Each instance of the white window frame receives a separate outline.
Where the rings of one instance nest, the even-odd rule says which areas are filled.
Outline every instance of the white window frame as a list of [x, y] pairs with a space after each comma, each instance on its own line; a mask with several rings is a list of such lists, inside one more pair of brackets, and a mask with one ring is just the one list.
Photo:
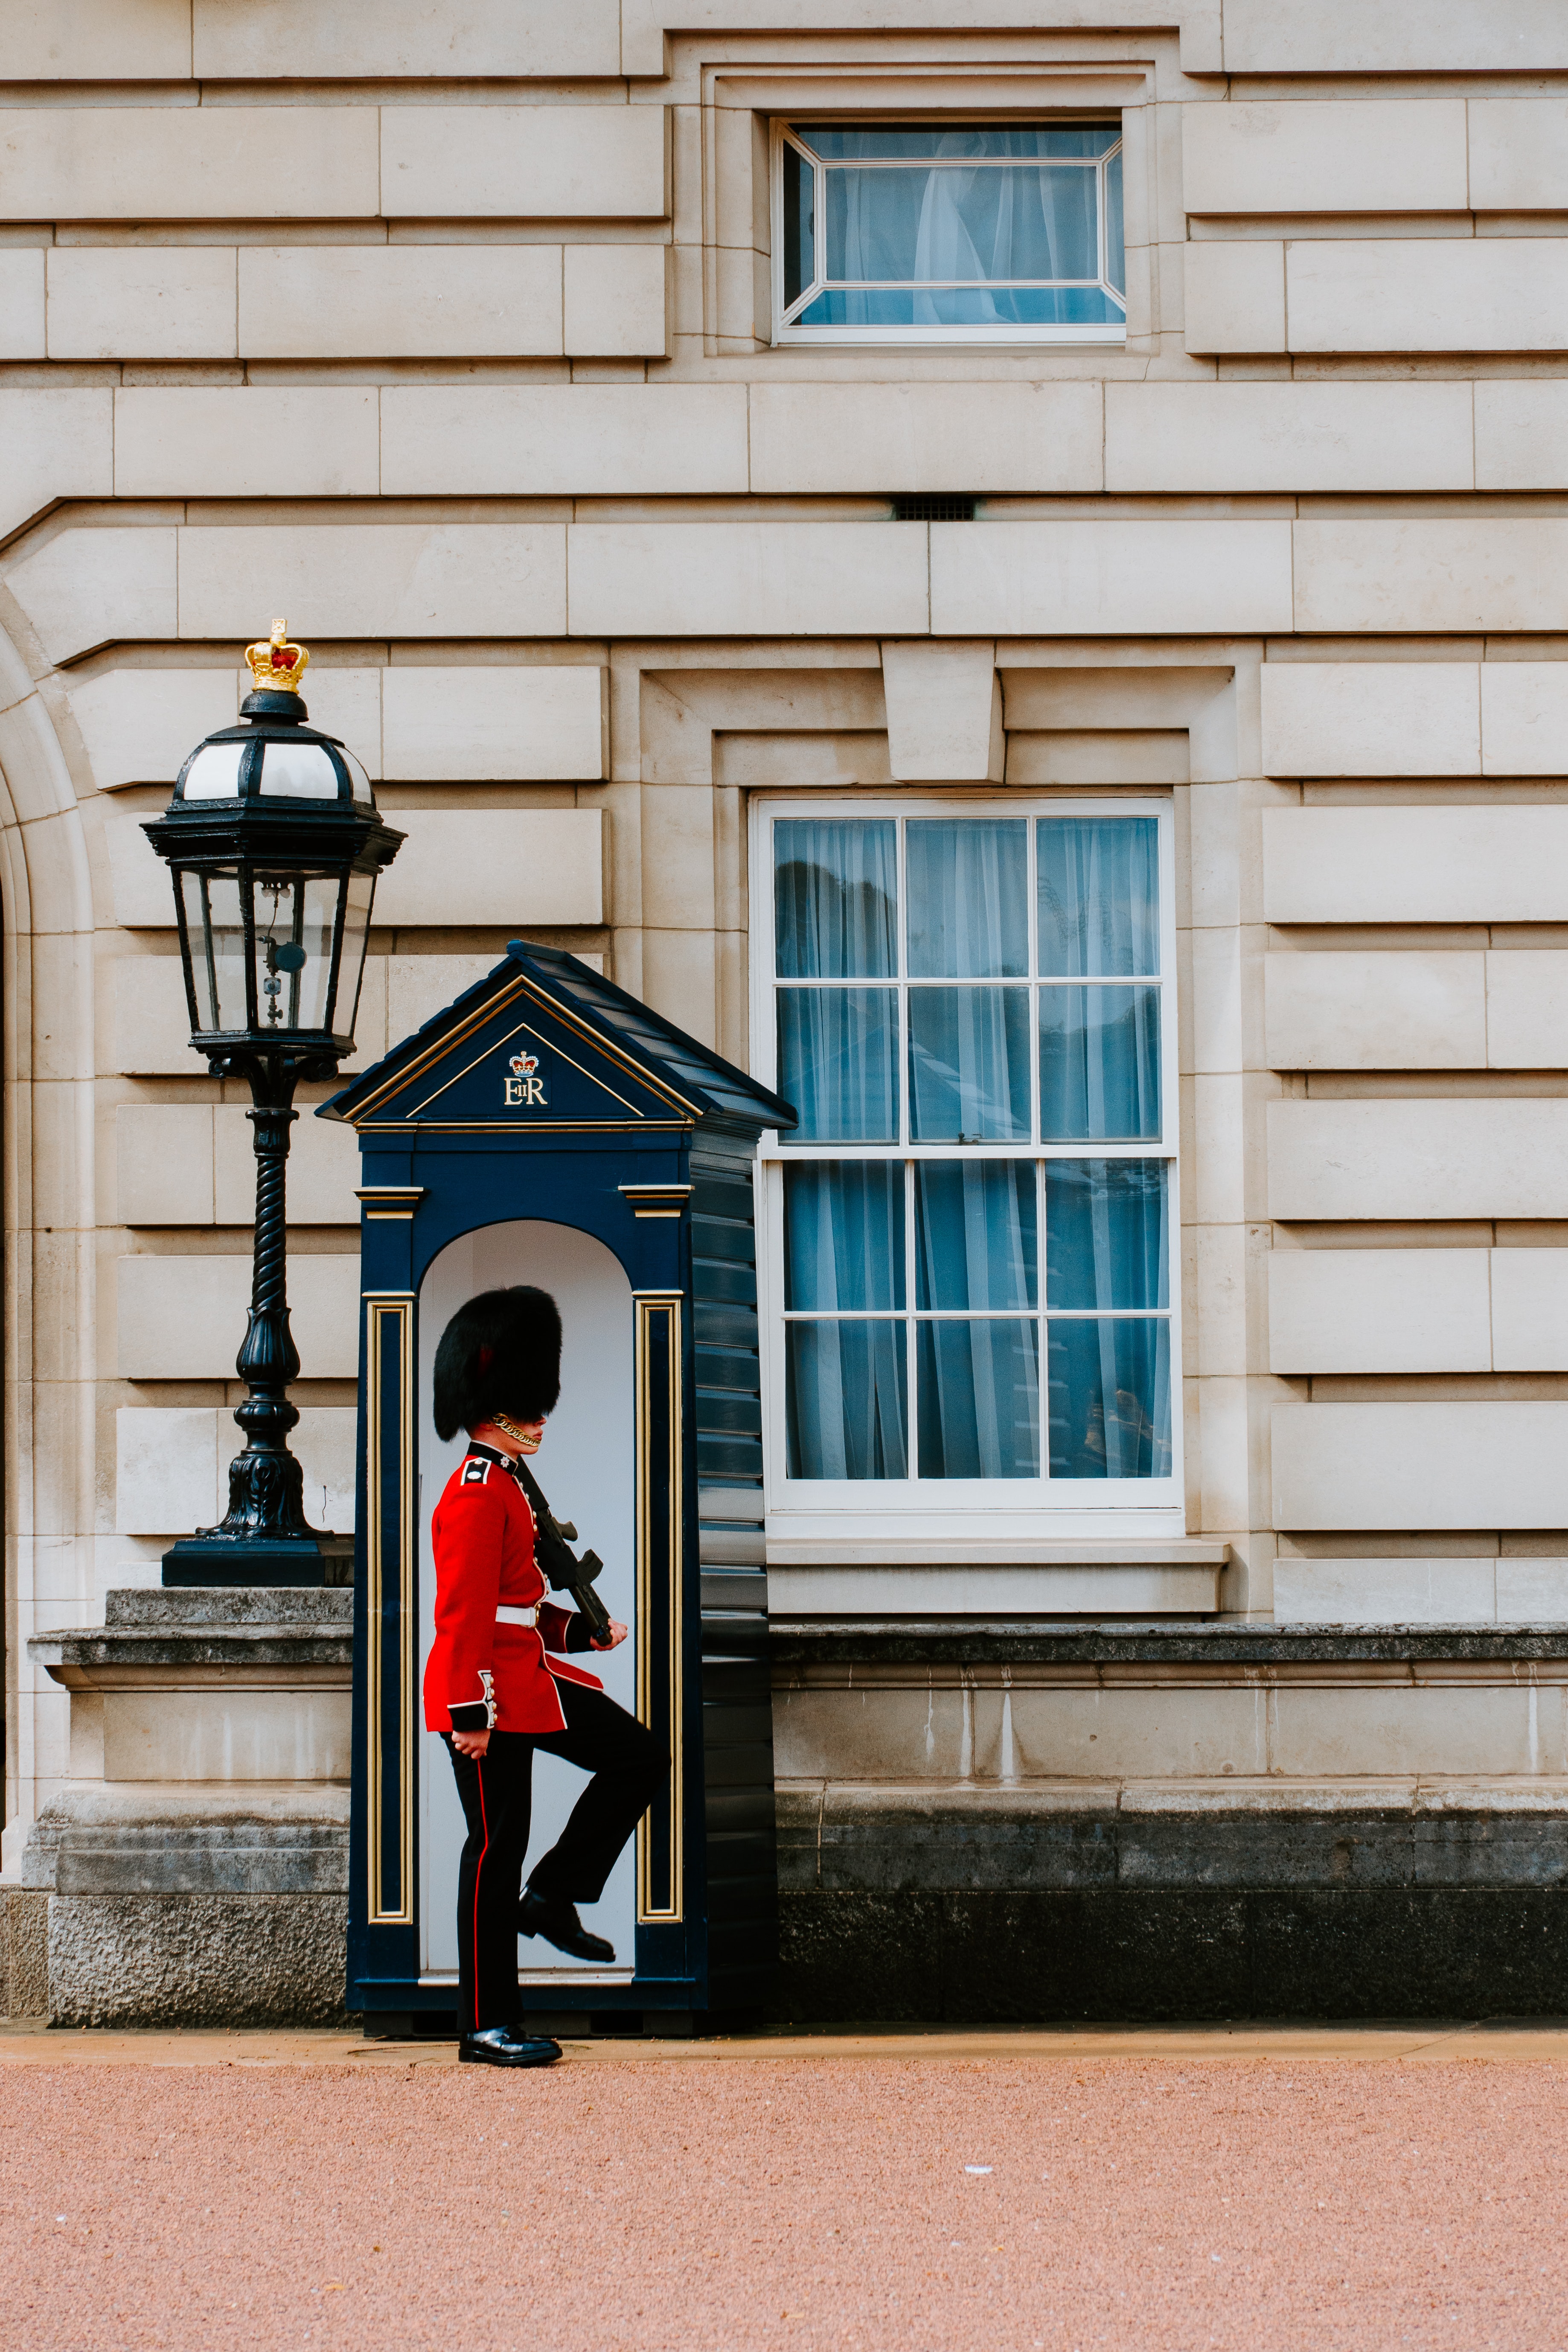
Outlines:
[[[818, 222], [826, 220], [823, 192], [824, 166], [792, 136], [793, 118], [780, 115], [770, 121], [770, 183], [773, 342], [778, 345], [915, 345], [1126, 344], [1126, 294], [1111, 286], [1106, 272], [1106, 210], [1103, 189], [1104, 168], [1115, 154], [1126, 158], [1125, 131], [1100, 158], [1084, 158], [1078, 167], [1097, 172], [1101, 183], [1098, 226], [1099, 278], [1092, 280], [1011, 281], [1018, 283], [1097, 285], [1123, 304], [1123, 317], [1120, 324], [962, 326], [800, 326], [790, 320], [822, 292], [829, 283], [818, 274], [793, 303], [786, 303], [784, 288], [784, 157], [788, 145], [810, 161], [816, 181]], [[892, 129], [935, 121], [954, 128], [1015, 121], [1018, 117], [970, 112], [937, 116], [915, 110], [892, 116], [843, 115], [843, 124]], [[1075, 122], [1102, 124], [1121, 119], [1107, 111], [1059, 117], [1064, 128]], [[833, 108], [797, 110], [801, 120], [838, 121]], [[820, 262], [826, 240], [819, 231], [816, 254]], [[1058, 120], [1037, 112], [1029, 120]], [[1062, 159], [1064, 169], [1077, 159]]]
[[[775, 821], [800, 818], [1153, 816], [1159, 824], [1162, 1136], [1157, 1142], [999, 1143], [963, 1147], [963, 1156], [1007, 1160], [1159, 1159], [1167, 1163], [1172, 1471], [1164, 1479], [809, 1481], [786, 1477], [784, 1276], [784, 1169], [791, 1160], [953, 1159], [953, 1143], [795, 1144], [774, 1129], [761, 1137], [756, 1171], [757, 1270], [767, 1535], [812, 1541], [956, 1543], [960, 1558], [964, 1539], [1033, 1541], [1118, 1536], [1154, 1542], [1184, 1535], [1180, 1290], [1179, 1054], [1175, 960], [1173, 803], [1170, 796], [1059, 796], [1013, 792], [1005, 796], [757, 795], [751, 809], [752, 1070], [770, 1087], [777, 1083], [773, 826]], [[902, 1124], [908, 1120], [908, 1047], [904, 973], [903, 847], [900, 834], [900, 1088]], [[1032, 1126], [1038, 1127], [1038, 1055], [1031, 1050]], [[1030, 900], [1031, 964], [1037, 908]], [[898, 1319], [914, 1317], [912, 1295]]]

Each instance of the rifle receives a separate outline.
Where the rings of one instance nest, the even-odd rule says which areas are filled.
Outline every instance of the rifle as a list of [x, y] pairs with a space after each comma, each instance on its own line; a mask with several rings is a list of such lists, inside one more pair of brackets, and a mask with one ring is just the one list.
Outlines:
[[605, 1564], [591, 1549], [579, 1559], [569, 1547], [578, 1539], [574, 1524], [557, 1520], [525, 1461], [519, 1455], [513, 1465], [533, 1512], [536, 1525], [535, 1559], [552, 1590], [569, 1591], [596, 1642], [607, 1641], [611, 1627], [611, 1617], [593, 1586]]

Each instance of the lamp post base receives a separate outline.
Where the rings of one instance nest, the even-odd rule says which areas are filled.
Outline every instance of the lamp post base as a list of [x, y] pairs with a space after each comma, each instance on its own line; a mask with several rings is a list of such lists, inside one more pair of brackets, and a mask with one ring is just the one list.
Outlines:
[[165, 1588], [322, 1587], [352, 1585], [353, 1568], [353, 1537], [326, 1534], [295, 1538], [267, 1536], [226, 1537], [208, 1532], [182, 1539], [163, 1555], [162, 1581]]

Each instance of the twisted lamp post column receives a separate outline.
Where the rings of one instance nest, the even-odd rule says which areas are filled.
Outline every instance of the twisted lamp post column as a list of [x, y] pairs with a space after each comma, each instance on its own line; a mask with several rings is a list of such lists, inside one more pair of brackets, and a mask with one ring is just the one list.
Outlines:
[[323, 1539], [304, 1514], [302, 1467], [287, 1443], [300, 1416], [287, 1392], [302, 1369], [290, 1328], [287, 1292], [286, 1181], [291, 1128], [298, 1117], [291, 1099], [300, 1077], [331, 1074], [333, 1068], [288, 1055], [244, 1055], [214, 1065], [215, 1073], [247, 1078], [253, 1097], [250, 1111], [257, 1171], [252, 1291], [247, 1331], [235, 1367], [250, 1392], [233, 1416], [246, 1436], [245, 1450], [230, 1463], [228, 1507], [224, 1519], [205, 1536], [243, 1541]]

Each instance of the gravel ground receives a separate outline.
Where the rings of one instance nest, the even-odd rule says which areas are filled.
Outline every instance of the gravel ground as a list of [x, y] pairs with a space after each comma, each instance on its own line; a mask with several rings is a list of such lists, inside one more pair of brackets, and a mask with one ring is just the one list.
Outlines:
[[865, 2352], [1062, 2352], [1126, 2347], [1184, 2352], [1391, 2347], [1551, 2352], [1568, 2347], [1568, 2145], [1562, 2064], [1080, 2061], [1041, 2063], [931, 2057], [573, 2064], [520, 2075], [436, 2065], [26, 2064], [0, 2073], [0, 2336], [30, 2352], [147, 2347], [523, 2347], [534, 2352], [752, 2352], [855, 2347]]

